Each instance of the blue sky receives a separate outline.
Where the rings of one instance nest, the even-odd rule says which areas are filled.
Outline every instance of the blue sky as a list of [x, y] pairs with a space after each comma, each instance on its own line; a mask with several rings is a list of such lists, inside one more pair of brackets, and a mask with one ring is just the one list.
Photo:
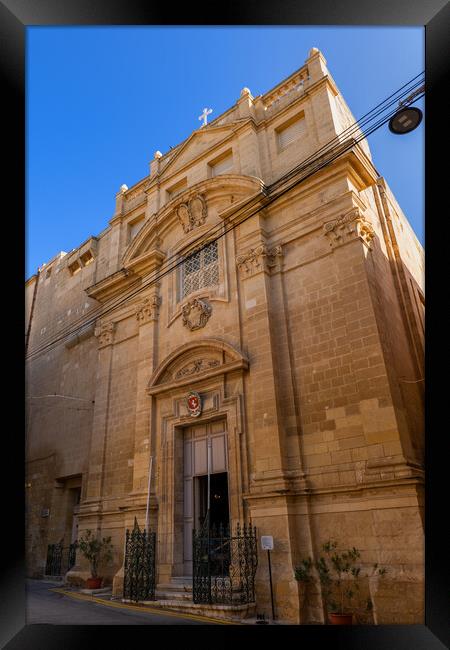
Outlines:
[[[190, 135], [200, 124], [198, 117], [205, 106], [213, 108], [210, 121], [234, 104], [244, 86], [248, 86], [254, 96], [264, 93], [304, 64], [311, 47], [318, 47], [325, 56], [329, 70], [357, 119], [424, 69], [424, 29], [420, 27], [259, 27], [128, 27], [27, 27], [26, 201], [26, 278], [62, 250], [68, 252], [92, 235], [98, 235], [107, 225], [114, 212], [116, 194], [123, 182], [130, 187], [148, 174], [148, 165], [156, 149], [164, 153]], [[384, 126], [368, 138], [375, 166], [388, 182], [420, 241], [424, 243], [424, 122], [409, 135], [395, 136]], [[415, 105], [423, 109], [423, 98]]]

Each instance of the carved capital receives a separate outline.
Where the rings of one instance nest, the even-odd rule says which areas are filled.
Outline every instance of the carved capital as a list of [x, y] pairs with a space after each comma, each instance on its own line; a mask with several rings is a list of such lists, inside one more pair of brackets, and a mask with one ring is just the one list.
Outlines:
[[159, 315], [159, 307], [161, 303], [161, 299], [158, 295], [154, 294], [148, 297], [147, 297], [135, 307], [135, 311], [137, 320], [140, 326], [148, 322], [157, 320]]
[[100, 323], [98, 327], [96, 327], [94, 333], [98, 340], [99, 348], [101, 348], [112, 344], [114, 335], [115, 327], [115, 323], [111, 321]]
[[236, 263], [241, 272], [242, 272], [246, 275], [252, 275], [261, 271], [270, 272], [281, 260], [283, 253], [281, 245], [276, 246], [270, 249], [264, 244], [248, 251], [247, 252], [236, 257]]
[[199, 329], [205, 326], [212, 313], [212, 308], [206, 300], [194, 299], [183, 306], [182, 311], [183, 324], [192, 331]]
[[190, 198], [188, 202], [182, 203], [177, 207], [176, 213], [185, 233], [189, 232], [195, 227], [201, 226], [206, 221], [207, 215], [207, 207], [205, 199], [203, 195], [199, 194]]
[[371, 242], [375, 235], [375, 231], [369, 221], [366, 220], [358, 208], [354, 207], [342, 216], [324, 224], [323, 229], [324, 235], [328, 237], [330, 246], [335, 247], [353, 239], [359, 238], [367, 245], [369, 249], [372, 249]]

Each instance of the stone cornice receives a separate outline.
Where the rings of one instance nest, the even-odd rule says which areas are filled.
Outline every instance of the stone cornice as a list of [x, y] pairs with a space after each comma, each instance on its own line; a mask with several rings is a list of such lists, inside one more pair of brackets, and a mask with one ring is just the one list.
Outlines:
[[122, 269], [114, 273], [93, 285], [92, 285], [85, 290], [87, 295], [91, 298], [95, 299], [102, 303], [103, 303], [121, 293], [133, 285], [141, 282], [141, 278], [133, 274], [130, 274], [126, 269]]
[[141, 276], [157, 271], [164, 261], [166, 257], [165, 253], [157, 248], [154, 248], [133, 259], [127, 258], [126, 264], [124, 259], [124, 265], [127, 270]]

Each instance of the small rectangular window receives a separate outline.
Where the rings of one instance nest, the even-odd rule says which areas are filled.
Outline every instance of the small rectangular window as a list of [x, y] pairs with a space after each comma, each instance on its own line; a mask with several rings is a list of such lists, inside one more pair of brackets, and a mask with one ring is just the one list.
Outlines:
[[137, 234], [140, 230], [143, 225], [144, 221], [144, 219], [142, 218], [129, 224], [129, 240], [131, 241]]
[[76, 259], [73, 263], [68, 266], [69, 272], [70, 270], [71, 275], [75, 275], [77, 273], [81, 270], [81, 266], [79, 261], [77, 260]]
[[305, 122], [303, 116], [293, 122], [292, 121], [286, 125], [281, 127], [276, 130], [277, 136], [278, 146], [280, 150], [284, 149], [288, 146], [295, 141], [299, 140], [303, 134], [305, 130]]
[[81, 260], [83, 266], [86, 266], [95, 260], [91, 252], [90, 251], [86, 251], [83, 255], [80, 256], [80, 260]]
[[211, 170], [211, 176], [213, 177], [230, 172], [233, 167], [233, 158], [231, 154], [214, 163], [210, 164]]
[[187, 187], [187, 180], [185, 177], [183, 180], [177, 183], [171, 187], [167, 189], [167, 193], [168, 201], [172, 200], [174, 198], [179, 194], [184, 191]]

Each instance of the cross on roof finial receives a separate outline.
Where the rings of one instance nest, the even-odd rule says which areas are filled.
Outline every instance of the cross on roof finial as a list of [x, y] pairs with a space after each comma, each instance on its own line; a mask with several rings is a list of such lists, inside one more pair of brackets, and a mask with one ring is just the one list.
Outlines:
[[202, 114], [198, 119], [201, 120], [203, 119], [203, 124], [200, 126], [205, 126], [207, 123], [207, 115], [211, 114], [212, 113], [212, 109], [210, 109], [204, 108]]

